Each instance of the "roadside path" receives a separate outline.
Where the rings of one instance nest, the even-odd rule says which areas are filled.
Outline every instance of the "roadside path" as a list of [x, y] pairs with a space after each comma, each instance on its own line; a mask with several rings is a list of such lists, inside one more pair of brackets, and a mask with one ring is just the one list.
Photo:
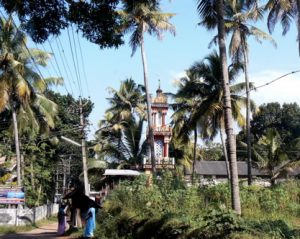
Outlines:
[[51, 224], [40, 226], [40, 227], [30, 231], [21, 233], [13, 234], [0, 235], [0, 239], [36, 239], [40, 238], [55, 239], [69, 239], [72, 237], [66, 236], [67, 237], [58, 236], [56, 235], [57, 227], [57, 223], [51, 223]]

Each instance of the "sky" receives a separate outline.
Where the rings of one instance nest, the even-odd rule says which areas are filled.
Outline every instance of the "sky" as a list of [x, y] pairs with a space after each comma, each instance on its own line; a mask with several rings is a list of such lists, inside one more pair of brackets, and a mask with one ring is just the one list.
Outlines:
[[[50, 75], [54, 76], [63, 75], [66, 85], [57, 89], [62, 93], [71, 93], [76, 99], [79, 95], [79, 90], [74, 71], [74, 63], [78, 62], [82, 87], [82, 97], [90, 97], [95, 106], [89, 118], [91, 125], [88, 139], [93, 139], [94, 132], [98, 127], [98, 123], [103, 117], [108, 105], [106, 98], [110, 96], [107, 88], [119, 89], [120, 81], [131, 78], [139, 84], [143, 84], [143, 71], [139, 49], [131, 58], [131, 49], [128, 44], [128, 37], [125, 38], [126, 43], [117, 49], [106, 49], [102, 50], [96, 45], [89, 42], [75, 33], [77, 56], [73, 59], [67, 31], [65, 31], [57, 38], [53, 38], [38, 47], [54, 53], [55, 57], [47, 69], [43, 71], [44, 77]], [[196, 24], [200, 21], [196, 9], [196, 0], [187, 1], [181, 0], [175, 0], [171, 1], [163, 0], [161, 8], [163, 12], [169, 12], [177, 14], [170, 21], [176, 28], [176, 36], [166, 33], [161, 41], [152, 36], [146, 36], [145, 46], [148, 64], [149, 80], [149, 90], [154, 95], [160, 81], [161, 90], [176, 93], [175, 83], [194, 62], [202, 59], [216, 48], [208, 48], [209, 43], [216, 32], [209, 32]], [[272, 35], [277, 44], [276, 48], [269, 42], [259, 43], [253, 39], [249, 39], [250, 52], [249, 59], [249, 67], [250, 81], [259, 86], [271, 81], [289, 72], [300, 70], [300, 61], [296, 39], [296, 33], [294, 24], [286, 36], [282, 37], [280, 24]], [[296, 102], [300, 105], [299, 91], [300, 87], [300, 73], [295, 73], [279, 80], [267, 86], [259, 88], [256, 92], [251, 93], [253, 100], [259, 105], [269, 102]], [[266, 19], [257, 26], [267, 32]], [[69, 64], [70, 71], [64, 65]], [[72, 45], [72, 35], [69, 30]], [[67, 61], [63, 61], [65, 54]], [[239, 81], [243, 81], [242, 74]], [[73, 56], [76, 53], [73, 47]], [[59, 42], [63, 43], [61, 48]], [[80, 47], [82, 54], [81, 58]]]

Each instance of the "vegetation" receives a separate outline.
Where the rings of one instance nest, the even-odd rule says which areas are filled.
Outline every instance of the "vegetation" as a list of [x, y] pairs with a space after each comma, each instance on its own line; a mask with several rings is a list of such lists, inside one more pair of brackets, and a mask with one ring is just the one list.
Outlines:
[[133, 182], [123, 182], [110, 196], [105, 202], [103, 208], [98, 216], [98, 224], [96, 236], [100, 238], [220, 238], [298, 238], [300, 232], [298, 228], [299, 218], [299, 207], [298, 202], [300, 198], [299, 181], [290, 181], [272, 188], [267, 188], [256, 186], [247, 186], [241, 187], [241, 202], [243, 206], [243, 213], [241, 218], [237, 217], [230, 209], [230, 193], [226, 184], [203, 188], [192, 187], [186, 188], [179, 178], [170, 172], [164, 172], [152, 187], [146, 187], [146, 177], [141, 177]]
[[[74, 26], [90, 41], [97, 44], [100, 48], [117, 47], [124, 43], [123, 36], [130, 32], [130, 44], [133, 55], [140, 46], [142, 60], [144, 85], [138, 85], [131, 77], [122, 82], [118, 90], [110, 88], [109, 106], [100, 122], [95, 141], [87, 142], [89, 158], [88, 167], [92, 186], [97, 189], [101, 183], [99, 179], [105, 168], [140, 168], [144, 157], [150, 152], [154, 177], [153, 185], [149, 186], [149, 180], [143, 175], [133, 182], [122, 182], [107, 199], [98, 217], [99, 224], [96, 234], [98, 238], [242, 238], [299, 238], [300, 181], [286, 181], [280, 184], [275, 182], [279, 177], [286, 178], [299, 168], [300, 146], [300, 107], [296, 104], [281, 104], [275, 102], [261, 105], [257, 111], [254, 103], [250, 99], [250, 92], [254, 87], [249, 80], [248, 66], [248, 37], [253, 36], [258, 40], [273, 40], [269, 35], [259, 30], [255, 25], [267, 10], [269, 31], [272, 32], [277, 21], [281, 20], [284, 35], [289, 29], [291, 19], [297, 19], [298, 32], [300, 32], [300, 1], [266, 1], [266, 6], [261, 5], [259, 1], [227, 0], [204, 1], [198, 0], [196, 6], [200, 20], [200, 25], [208, 30], [217, 30], [217, 35], [213, 40], [218, 46], [219, 52], [214, 51], [202, 60], [194, 63], [186, 72], [186, 76], [180, 79], [177, 92], [173, 93], [174, 98], [172, 122], [173, 136], [170, 146], [170, 155], [176, 157], [176, 168], [172, 171], [156, 171], [150, 92], [144, 41], [145, 32], [160, 38], [163, 32], [168, 31], [175, 34], [175, 27], [169, 21], [175, 14], [161, 12], [159, 0], [74, 1], [70, 0], [35, 1], [27, 0], [20, 1], [0, 0], [0, 5], [9, 15], [8, 19], [0, 18], [0, 156], [6, 156], [6, 161], [0, 169], [0, 184], [24, 186], [26, 194], [26, 206], [33, 207], [53, 200], [55, 193], [65, 193], [66, 186], [82, 188], [82, 172], [81, 149], [61, 140], [66, 137], [78, 142], [85, 137], [78, 112], [79, 101], [68, 95], [51, 92], [50, 85], [63, 83], [62, 78], [43, 79], [35, 69], [36, 65], [46, 67], [51, 54], [37, 49], [28, 49], [24, 30], [37, 42], [44, 42], [52, 35], [57, 35], [65, 28]], [[184, 167], [192, 167], [194, 177], [196, 163], [198, 159], [213, 160], [226, 160], [230, 185], [222, 184], [215, 186], [202, 187], [195, 185], [188, 187], [183, 179]], [[251, 185], [251, 164], [270, 175], [271, 188], [239, 184], [237, 158], [248, 161], [248, 180]], [[66, 159], [71, 162], [69, 179], [63, 169], [64, 186], [56, 188], [59, 164], [65, 165]], [[93, 102], [83, 98], [83, 117], [88, 117], [93, 108]], [[243, 69], [246, 83], [235, 84], [234, 80]], [[242, 130], [236, 139], [233, 129], [235, 121]], [[218, 132], [221, 136], [222, 146], [212, 142]], [[19, 17], [22, 29], [14, 24], [12, 14]], [[17, 164], [17, 182], [13, 177], [13, 170], [8, 169]], [[200, 148], [197, 142], [199, 138], [205, 141], [205, 146]], [[143, 134], [146, 122], [148, 128], [147, 139]], [[227, 35], [232, 33], [230, 43], [226, 44]], [[246, 107], [246, 123], [242, 112]], [[231, 62], [227, 62], [228, 51]]]
[[151, 108], [151, 103], [149, 87], [147, 58], [146, 57], [145, 44], [144, 40], [145, 38], [144, 34], [147, 33], [151, 35], [155, 35], [158, 39], [162, 39], [162, 34], [165, 30], [175, 34], [175, 28], [169, 21], [170, 18], [174, 16], [174, 14], [168, 13], [162, 13], [159, 7], [159, 1], [123, 1], [124, 9], [123, 11], [118, 11], [124, 23], [122, 26], [125, 33], [132, 32], [130, 39], [130, 45], [132, 49], [132, 56], [136, 51], [138, 47], [140, 47], [142, 60], [144, 84], [146, 97], [147, 108], [148, 134], [150, 150], [150, 154], [153, 174], [157, 173], [156, 172], [154, 144], [153, 128]]
[[55, 217], [50, 217], [48, 218], [40, 221], [33, 225], [19, 226], [18, 227], [14, 226], [0, 226], [0, 235], [11, 234], [12, 234], [29, 231], [47, 224], [56, 222], [57, 218]]
[[112, 97], [108, 99], [111, 107], [106, 112], [106, 119], [102, 120], [99, 125], [100, 128], [97, 132], [97, 137], [96, 141], [100, 148], [101, 154], [108, 161], [115, 164], [120, 168], [134, 166], [142, 163], [142, 159], [146, 155], [147, 149], [147, 145], [145, 139], [142, 138], [142, 132], [144, 123], [146, 119], [146, 114], [145, 110], [146, 106], [146, 102], [144, 92], [144, 88], [138, 85], [131, 79], [128, 79], [121, 83], [119, 91], [111, 88]]

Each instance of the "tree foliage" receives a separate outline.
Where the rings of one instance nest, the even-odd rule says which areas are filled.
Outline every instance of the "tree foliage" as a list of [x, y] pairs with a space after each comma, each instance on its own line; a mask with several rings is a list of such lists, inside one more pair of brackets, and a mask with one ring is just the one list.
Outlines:
[[[98, 45], [102, 48], [107, 47], [117, 47], [123, 44], [123, 33], [121, 30], [122, 21], [119, 14], [117, 14], [116, 10], [122, 1], [120, 0], [104, 0], [98, 1], [94, 0], [86, 1], [64, 0], [37, 0], [33, 1], [29, 0], [16, 1], [6, 0], [1, 0], [0, 3], [7, 13], [16, 13], [21, 23], [25, 30], [32, 38], [36, 42], [42, 43], [52, 35], [59, 35], [63, 29], [70, 27], [74, 24], [77, 30], [81, 31], [84, 37], [85, 37], [90, 41]], [[132, 0], [128, 1], [124, 1], [132, 4], [138, 2], [158, 2], [158, 0], [143, 0], [135, 1]]]
[[266, 134], [266, 130], [269, 128], [276, 128], [276, 129], [285, 143], [287, 143], [299, 137], [300, 137], [300, 107], [295, 103], [284, 103], [282, 106], [277, 102], [270, 103], [264, 104], [260, 106], [258, 112], [254, 115], [251, 124], [253, 136], [257, 139]]
[[119, 90], [116, 90], [110, 87], [110, 93], [113, 95], [108, 99], [110, 106], [106, 111], [105, 118], [98, 123], [100, 128], [97, 132], [97, 141], [100, 154], [105, 156], [103, 157], [110, 162], [113, 162], [120, 167], [125, 167], [134, 166], [142, 163], [142, 159], [146, 154], [147, 145], [145, 140], [143, 138], [143, 128], [146, 117], [146, 111], [145, 113], [146, 104], [145, 89], [141, 85], [137, 85], [132, 79], [127, 79], [121, 82]]

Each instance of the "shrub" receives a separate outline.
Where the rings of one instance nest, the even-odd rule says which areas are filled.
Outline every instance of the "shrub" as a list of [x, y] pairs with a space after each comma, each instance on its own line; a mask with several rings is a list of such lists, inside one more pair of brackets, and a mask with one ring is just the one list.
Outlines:
[[188, 238], [192, 239], [197, 238], [210, 239], [214, 239], [225, 238], [234, 232], [242, 231], [245, 229], [241, 218], [231, 211], [229, 211], [221, 209], [222, 210], [211, 210], [207, 215], [203, 217], [204, 225], [194, 230], [189, 234]]
[[145, 177], [140, 177], [132, 182], [122, 182], [112, 193], [105, 202], [98, 218], [98, 225], [95, 238], [108, 239], [120, 239], [151, 238], [156, 239], [167, 238], [179, 239], [184, 238], [201, 238], [205, 239], [222, 238], [250, 238], [251, 234], [255, 238], [296, 238], [298, 232], [289, 227], [286, 223], [295, 220], [299, 214], [300, 191], [298, 182], [290, 182], [271, 188], [265, 188], [257, 186], [247, 186], [241, 187], [242, 210], [247, 227], [242, 219], [226, 209], [231, 207], [230, 193], [227, 183], [205, 188], [190, 187], [186, 188], [169, 172], [165, 172], [151, 187], [147, 187]]
[[265, 234], [263, 235], [268, 235], [272, 238], [281, 239], [279, 238], [288, 239], [292, 239], [296, 238], [295, 235], [295, 231], [290, 228], [283, 220], [277, 220], [273, 221], [269, 220], [268, 221], [252, 222], [248, 222], [248, 231], [253, 232], [251, 233], [256, 234], [258, 232]]

